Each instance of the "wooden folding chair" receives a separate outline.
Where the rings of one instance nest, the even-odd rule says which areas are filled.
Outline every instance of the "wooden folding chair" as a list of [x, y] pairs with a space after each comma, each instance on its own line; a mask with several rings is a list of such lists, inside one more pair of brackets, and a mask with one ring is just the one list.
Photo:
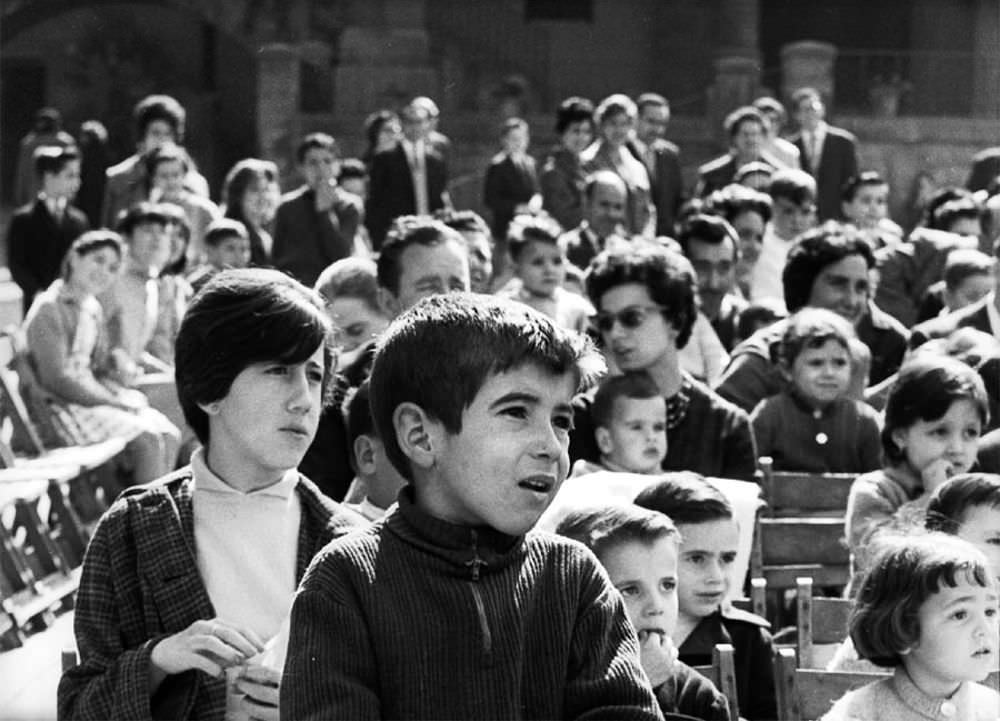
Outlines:
[[721, 644], [714, 645], [712, 657], [712, 664], [708, 666], [697, 666], [691, 667], [696, 671], [710, 680], [728, 701], [730, 713], [730, 719], [739, 719], [739, 703], [735, 672], [735, 654], [734, 647], [730, 644]]
[[814, 721], [821, 718], [839, 698], [848, 692], [888, 676], [889, 674], [853, 672], [829, 672], [821, 670], [796, 668], [795, 649], [779, 648], [775, 657], [774, 677], [776, 686], [778, 718], [784, 721]]
[[797, 583], [797, 637], [798, 667], [803, 668], [824, 668], [836, 647], [848, 636], [848, 621], [853, 604], [851, 600], [840, 598], [814, 597], [812, 578], [798, 578]]
[[849, 553], [844, 539], [844, 523], [842, 518], [772, 518], [760, 516], [757, 522], [751, 559], [751, 577], [765, 579], [769, 591], [795, 588], [798, 577], [812, 577], [814, 585], [826, 587], [841, 587], [847, 584], [849, 577]]
[[732, 605], [736, 608], [745, 611], [750, 612], [762, 617], [766, 618], [767, 614], [767, 595], [766, 580], [762, 578], [750, 578], [750, 597], [732, 598]]
[[771, 517], [807, 517], [826, 516], [843, 518], [846, 512], [847, 501], [851, 486], [857, 475], [849, 473], [821, 473], [774, 471], [772, 457], [761, 456], [759, 462], [763, 497], [767, 504], [764, 514]]

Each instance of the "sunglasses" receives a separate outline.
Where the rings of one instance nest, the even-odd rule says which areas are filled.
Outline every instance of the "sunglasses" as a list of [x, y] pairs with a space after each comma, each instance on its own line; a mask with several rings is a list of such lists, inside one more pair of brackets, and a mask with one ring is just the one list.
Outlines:
[[608, 332], [612, 330], [616, 321], [626, 329], [635, 329], [641, 326], [646, 320], [649, 314], [653, 312], [666, 310], [663, 306], [655, 305], [631, 306], [615, 313], [601, 312], [593, 317], [594, 324], [599, 331]]

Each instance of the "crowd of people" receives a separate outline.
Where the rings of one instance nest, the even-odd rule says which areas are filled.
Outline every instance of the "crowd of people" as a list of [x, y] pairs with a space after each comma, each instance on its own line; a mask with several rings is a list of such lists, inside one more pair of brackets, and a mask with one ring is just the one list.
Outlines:
[[[789, 99], [797, 131], [785, 136], [786, 107], [766, 96], [726, 117], [729, 151], [699, 168], [694, 187], [684, 187], [679, 148], [667, 140], [670, 104], [659, 94], [565, 99], [555, 112], [556, 147], [533, 158], [528, 123], [511, 117], [499, 127], [500, 151], [484, 170], [483, 199], [489, 217], [455, 207], [448, 193], [448, 160], [461, 151], [438, 129], [439, 109], [425, 96], [368, 117], [363, 157], [344, 159], [330, 134], [308, 133], [295, 148], [301, 186], [282, 195], [276, 163], [249, 157], [231, 168], [215, 203], [184, 142], [185, 109], [168, 95], [148, 96], [135, 107], [136, 153], [101, 175], [84, 171], [90, 157], [47, 110], [23, 145], [19, 192], [26, 193], [8, 228], [9, 266], [25, 302], [21, 389], [47, 442], [65, 445], [127, 435], [132, 482], [97, 526], [84, 563], [74, 621], [81, 662], [61, 678], [58, 707], [63, 718], [278, 718], [346, 718], [730, 718], [726, 699], [690, 666], [709, 663], [716, 642], [734, 644], [740, 715], [752, 721], [777, 718], [769, 621], [731, 605], [740, 532], [732, 501], [711, 477], [754, 482], [762, 455], [778, 470], [857, 474], [845, 513], [856, 612], [837, 663], [888, 666], [895, 675], [840, 700], [829, 719], [920, 718], [929, 709], [957, 718], [996, 718], [1000, 696], [976, 683], [997, 666], [1000, 517], [1000, 282], [1000, 174], [977, 182], [994, 155], [979, 157], [967, 188], [937, 188], [915, 224], [892, 221], [885, 178], [861, 164], [854, 136], [828, 123], [821, 93], [805, 87]], [[531, 530], [567, 478], [609, 473], [645, 476], [649, 483], [633, 502], [574, 509], [551, 534]]]

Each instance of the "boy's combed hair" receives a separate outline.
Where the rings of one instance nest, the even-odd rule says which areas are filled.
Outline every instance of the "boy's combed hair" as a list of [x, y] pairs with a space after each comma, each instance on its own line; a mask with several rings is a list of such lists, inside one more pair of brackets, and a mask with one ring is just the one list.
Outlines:
[[651, 300], [662, 308], [663, 315], [677, 330], [677, 348], [682, 349], [689, 340], [696, 317], [696, 277], [689, 261], [682, 255], [664, 250], [652, 244], [631, 244], [624, 248], [604, 251], [593, 260], [588, 270], [585, 283], [588, 296], [595, 307], [599, 309], [602, 296], [608, 291], [618, 286], [633, 283], [646, 287]]
[[834, 221], [828, 221], [821, 226], [804, 233], [790, 249], [782, 275], [785, 304], [789, 312], [793, 313], [807, 306], [815, 281], [825, 268], [852, 255], [860, 255], [869, 269], [875, 267], [875, 258], [870, 245], [854, 228]]
[[740, 255], [740, 247], [738, 234], [729, 222], [720, 216], [705, 214], [694, 214], [684, 219], [681, 224], [677, 239], [685, 255], [689, 257], [689, 247], [692, 240], [698, 241], [714, 245], [718, 245], [728, 241], [732, 244], [734, 252], [734, 260], [738, 260]]
[[353, 298], [362, 300], [370, 310], [379, 311], [377, 272], [376, 262], [371, 259], [351, 256], [336, 261], [325, 268], [317, 279], [314, 288], [328, 303], [340, 298]]
[[804, 349], [811, 348], [819, 348], [831, 340], [836, 341], [851, 355], [851, 341], [855, 336], [853, 326], [845, 319], [833, 312], [825, 309], [806, 307], [790, 317], [780, 341], [774, 348], [777, 357], [773, 359], [789, 369]]
[[435, 213], [434, 217], [449, 227], [461, 233], [470, 232], [481, 233], [487, 236], [492, 244], [492, 235], [488, 224], [479, 214], [471, 210], [441, 209]]
[[893, 667], [902, 664], [903, 652], [915, 645], [920, 637], [918, 614], [921, 605], [933, 594], [945, 587], [955, 587], [963, 581], [988, 588], [992, 583], [987, 561], [975, 547], [957, 537], [935, 532], [894, 536], [884, 536], [878, 539], [879, 549], [862, 581], [849, 622], [849, 633], [860, 657], [882, 667]]
[[383, 440], [388, 458], [405, 478], [412, 480], [409, 462], [396, 440], [392, 416], [400, 404], [411, 401], [454, 434], [461, 431], [463, 413], [473, 401], [490, 375], [502, 373], [527, 365], [535, 365], [557, 375], [572, 373], [579, 391], [588, 386], [604, 371], [603, 360], [586, 336], [559, 327], [546, 317], [522, 304], [500, 298], [464, 293], [451, 293], [425, 298], [395, 320], [381, 338], [374, 358], [370, 379], [371, 407], [378, 436]]
[[283, 273], [268, 269], [240, 269], [220, 271], [197, 293], [182, 320], [175, 343], [175, 378], [178, 395], [185, 419], [203, 444], [210, 442], [208, 416], [199, 405], [219, 401], [227, 395], [235, 378], [250, 365], [267, 362], [303, 363], [322, 346], [324, 359], [324, 391], [333, 371], [334, 363], [331, 322], [324, 311], [322, 301], [316, 293]]
[[309, 150], [315, 149], [328, 150], [336, 157], [338, 156], [338, 150], [336, 141], [332, 136], [326, 133], [319, 132], [315, 132], [307, 135], [301, 140], [296, 150], [296, 159], [299, 164], [303, 163]]
[[602, 381], [595, 394], [591, 409], [591, 414], [595, 427], [607, 427], [614, 418], [616, 402], [621, 398], [638, 399], [644, 399], [655, 398], [661, 395], [654, 381], [644, 373], [632, 373], [623, 375], [609, 377]]
[[724, 494], [699, 474], [688, 472], [670, 473], [666, 479], [648, 487], [637, 495], [634, 502], [640, 506], [666, 515], [676, 524], [695, 524], [721, 520], [728, 520], [734, 517], [732, 506]]
[[943, 275], [946, 287], [949, 291], [953, 291], [968, 278], [977, 275], [991, 275], [995, 269], [995, 259], [979, 250], [962, 248], [953, 250], [948, 254], [945, 264]]
[[400, 258], [407, 248], [413, 245], [435, 246], [450, 241], [454, 242], [464, 249], [467, 245], [460, 234], [440, 221], [423, 216], [409, 215], [396, 218], [386, 235], [381, 247], [377, 263], [377, 277], [379, 286], [385, 288], [394, 294], [398, 293], [402, 269], [400, 265]]
[[888, 186], [888, 182], [881, 174], [876, 171], [864, 171], [850, 177], [843, 185], [841, 189], [841, 199], [844, 203], [853, 201], [860, 188], [866, 186]]
[[618, 504], [585, 509], [573, 510], [557, 525], [556, 533], [586, 545], [600, 559], [609, 549], [628, 543], [639, 543], [648, 546], [663, 538], [670, 538], [679, 543], [680, 535], [673, 521], [664, 514], [632, 504]]
[[815, 202], [817, 193], [817, 187], [815, 179], [803, 170], [786, 168], [772, 173], [769, 193], [773, 201], [782, 198], [798, 206]]
[[927, 505], [925, 517], [925, 527], [929, 530], [934, 530], [956, 535], [968, 511], [976, 507], [1000, 508], [1000, 475], [987, 473], [967, 473], [954, 476], [934, 491]]
[[900, 463], [905, 457], [903, 449], [899, 448], [893, 439], [895, 431], [907, 428], [918, 420], [929, 421], [937, 420], [946, 414], [953, 403], [960, 400], [970, 400], [976, 407], [984, 428], [989, 420], [989, 402], [982, 379], [974, 369], [959, 360], [939, 355], [930, 356], [918, 355], [903, 365], [888, 394], [881, 437], [884, 455], [890, 463]]
[[558, 223], [553, 219], [546, 215], [519, 214], [513, 218], [508, 228], [507, 237], [509, 254], [514, 261], [518, 261], [530, 243], [535, 242], [546, 243], [550, 245], [559, 245], [559, 240], [562, 230]]
[[226, 239], [234, 236], [246, 240], [250, 239], [245, 225], [240, 221], [229, 218], [218, 218], [210, 223], [205, 232], [204, 237], [204, 244], [211, 247], [217, 247]]
[[82, 159], [79, 151], [72, 146], [41, 145], [33, 151], [33, 162], [36, 175], [41, 178], [46, 174], [59, 174], [66, 165], [72, 161]]

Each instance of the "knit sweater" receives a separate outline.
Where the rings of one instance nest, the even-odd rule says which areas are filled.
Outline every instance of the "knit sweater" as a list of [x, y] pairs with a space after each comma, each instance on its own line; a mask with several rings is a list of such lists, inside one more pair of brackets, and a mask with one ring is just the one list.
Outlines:
[[1000, 696], [996, 691], [980, 684], [964, 682], [950, 699], [937, 699], [926, 695], [914, 684], [902, 667], [897, 667], [893, 676], [869, 684], [845, 695], [822, 717], [822, 721], [919, 721], [925, 719], [933, 721], [995, 721], [1000, 715]]
[[454, 525], [429, 516], [414, 505], [411, 486], [401, 491], [399, 503], [384, 519], [344, 543], [329, 544], [314, 560], [293, 603], [289, 649], [280, 693], [283, 719], [559, 719], [564, 718], [659, 719], [657, 703], [639, 661], [638, 645], [621, 600], [591, 552], [575, 542], [537, 531], [513, 538], [486, 527], [474, 528]]

